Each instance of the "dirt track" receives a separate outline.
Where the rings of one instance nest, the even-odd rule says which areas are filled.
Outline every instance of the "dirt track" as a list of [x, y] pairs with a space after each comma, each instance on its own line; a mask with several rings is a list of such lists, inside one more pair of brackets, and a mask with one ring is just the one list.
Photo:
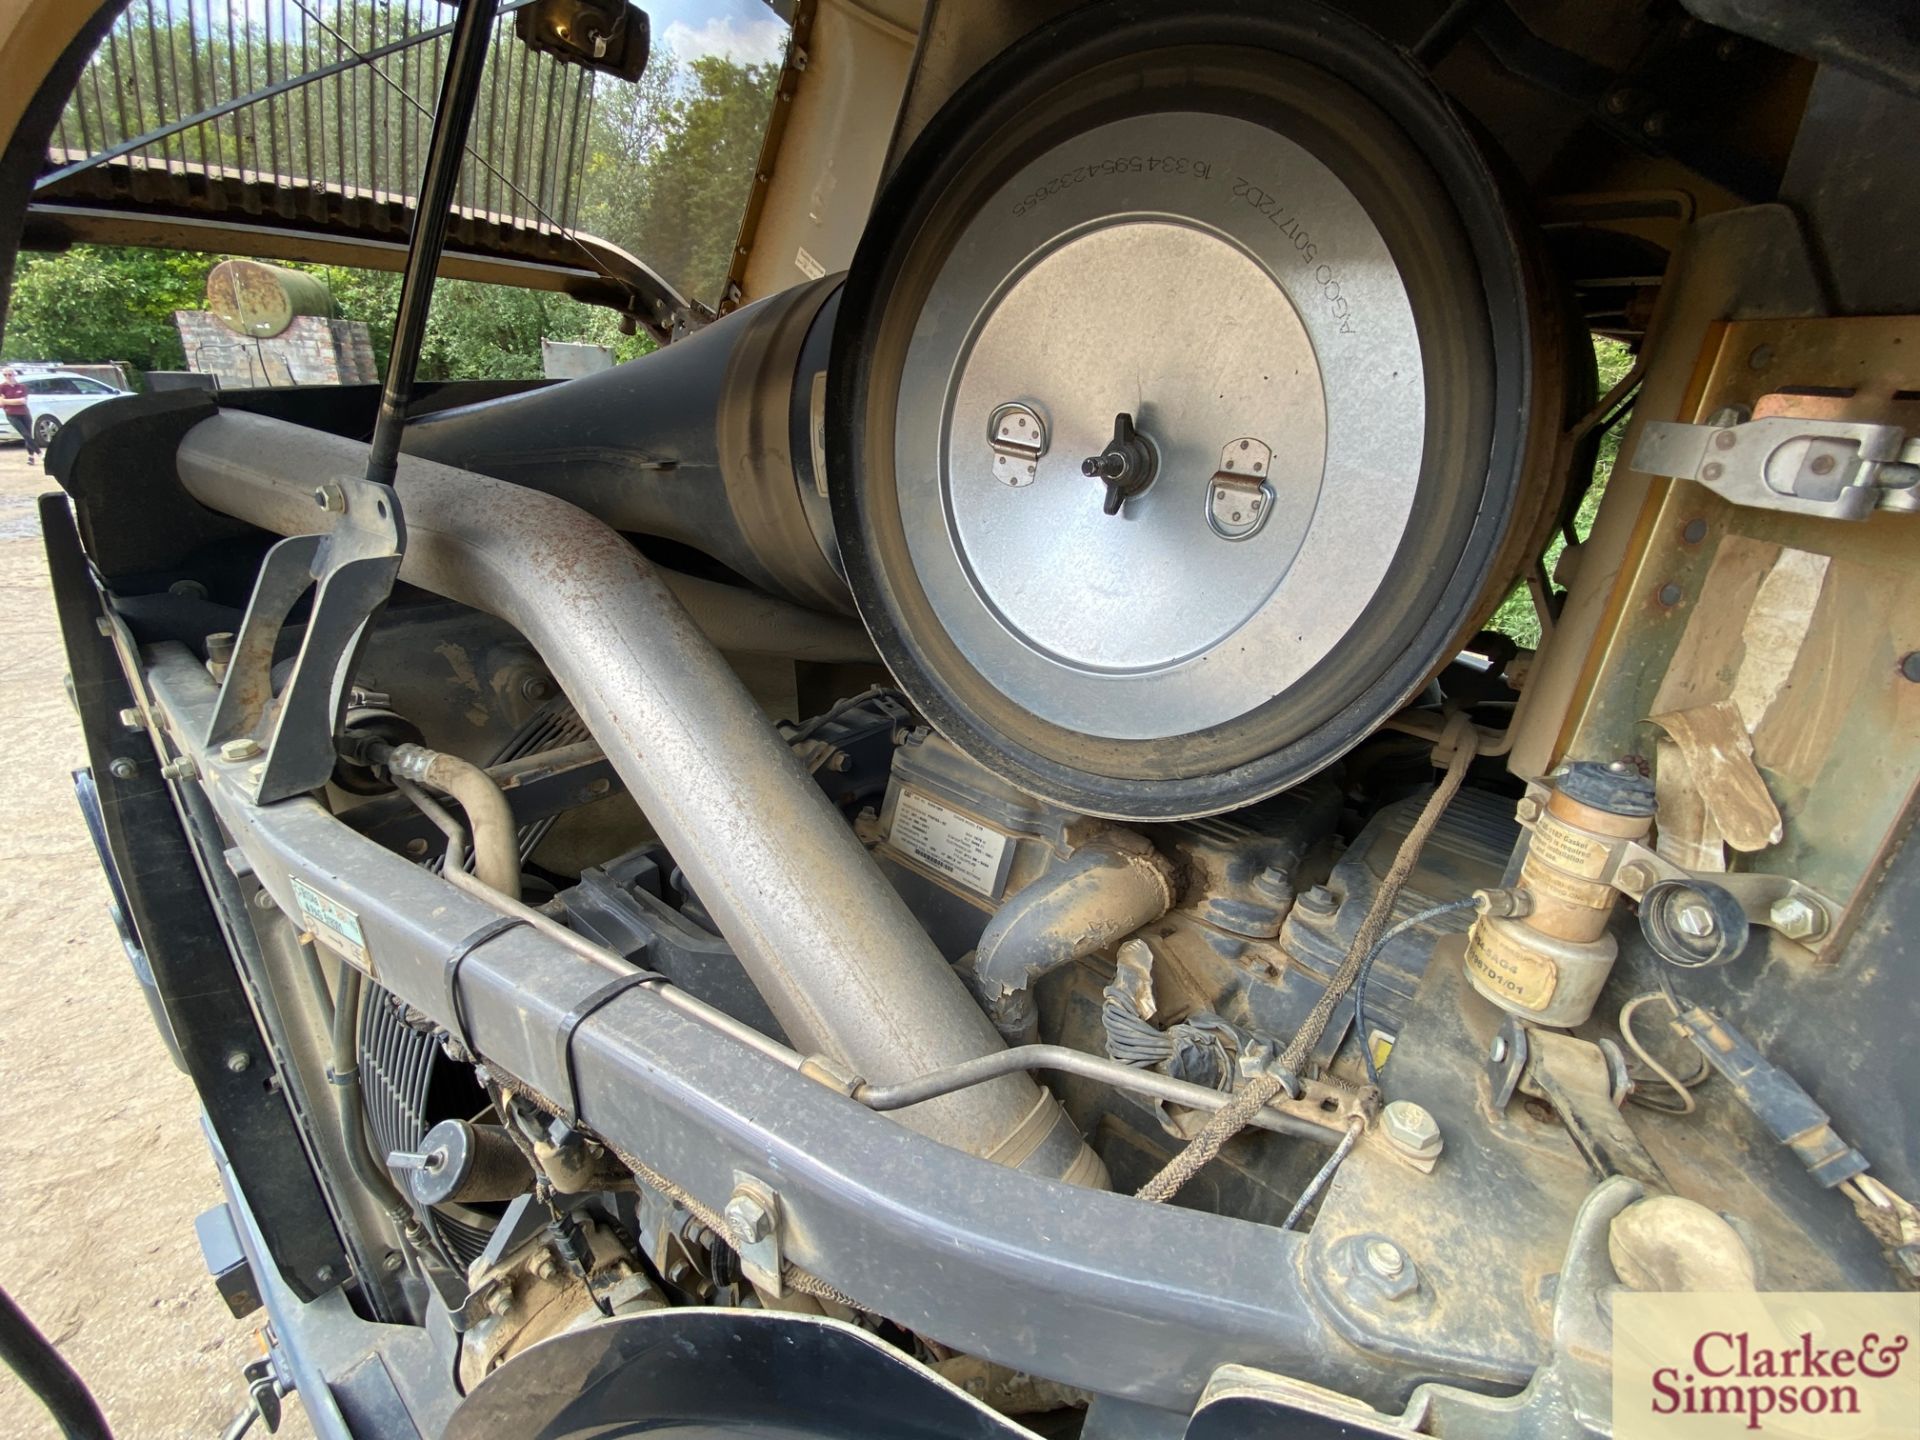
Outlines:
[[[163, 1049], [107, 917], [106, 893], [71, 793], [69, 771], [84, 762], [78, 726], [63, 689], [64, 668], [33, 503], [51, 484], [13, 444], [0, 446], [0, 742], [9, 804], [0, 851], [0, 1187], [7, 1223], [0, 1230], [0, 1281], [91, 1385], [118, 1437], [216, 1437], [246, 1401], [240, 1368], [259, 1354], [254, 1335], [265, 1314], [232, 1320], [206, 1276], [193, 1231], [193, 1216], [221, 1199], [215, 1172], [200, 1131], [194, 1092]], [[0, 1366], [0, 1436], [31, 1437], [57, 1433], [31, 1393]], [[281, 1436], [311, 1434], [297, 1400], [289, 1399]]]

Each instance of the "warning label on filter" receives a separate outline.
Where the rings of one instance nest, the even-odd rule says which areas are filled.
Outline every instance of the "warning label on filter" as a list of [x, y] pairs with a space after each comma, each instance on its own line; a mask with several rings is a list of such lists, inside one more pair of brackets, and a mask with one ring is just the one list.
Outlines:
[[328, 946], [363, 968], [370, 968], [370, 961], [358, 915], [299, 879], [290, 877], [296, 904], [314, 938]]
[[996, 895], [1002, 879], [1002, 866], [1011, 838], [912, 790], [903, 789], [895, 806], [890, 841], [891, 845], [929, 868], [988, 897]]

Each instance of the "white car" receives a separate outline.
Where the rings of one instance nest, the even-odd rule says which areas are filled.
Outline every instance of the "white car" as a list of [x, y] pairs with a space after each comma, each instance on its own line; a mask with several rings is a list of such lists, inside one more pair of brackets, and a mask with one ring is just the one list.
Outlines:
[[62, 426], [76, 413], [94, 404], [129, 393], [96, 379], [68, 371], [45, 371], [22, 374], [18, 377], [27, 390], [29, 416], [36, 443], [41, 449], [46, 448]]

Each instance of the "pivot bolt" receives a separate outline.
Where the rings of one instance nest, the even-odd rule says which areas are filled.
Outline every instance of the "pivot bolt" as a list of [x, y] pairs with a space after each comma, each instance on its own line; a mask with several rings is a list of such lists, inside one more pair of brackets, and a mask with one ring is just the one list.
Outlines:
[[1781, 933], [1791, 939], [1801, 941], [1816, 938], [1824, 932], [1827, 926], [1826, 916], [1818, 907], [1799, 897], [1790, 896], [1777, 901], [1770, 907], [1769, 922]]
[[1375, 1275], [1384, 1280], [1397, 1280], [1405, 1273], [1406, 1258], [1397, 1245], [1387, 1240], [1373, 1240], [1365, 1246], [1365, 1257], [1368, 1267]]

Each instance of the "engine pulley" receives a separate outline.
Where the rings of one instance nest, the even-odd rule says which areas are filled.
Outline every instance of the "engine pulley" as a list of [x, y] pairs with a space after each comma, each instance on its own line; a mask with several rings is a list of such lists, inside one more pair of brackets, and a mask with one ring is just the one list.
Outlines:
[[959, 746], [1031, 791], [1088, 813], [1142, 820], [1209, 814], [1273, 793], [1337, 759], [1425, 682], [1479, 615], [1522, 479], [1535, 361], [1526, 269], [1497, 185], [1457, 118], [1412, 62], [1344, 17], [1298, 5], [1273, 16], [1153, 13], [1116, 4], [1075, 12], [1019, 43], [975, 77], [929, 125], [884, 191], [849, 275], [830, 368], [829, 457], [837, 533], [857, 602], [893, 672], [933, 722]]

